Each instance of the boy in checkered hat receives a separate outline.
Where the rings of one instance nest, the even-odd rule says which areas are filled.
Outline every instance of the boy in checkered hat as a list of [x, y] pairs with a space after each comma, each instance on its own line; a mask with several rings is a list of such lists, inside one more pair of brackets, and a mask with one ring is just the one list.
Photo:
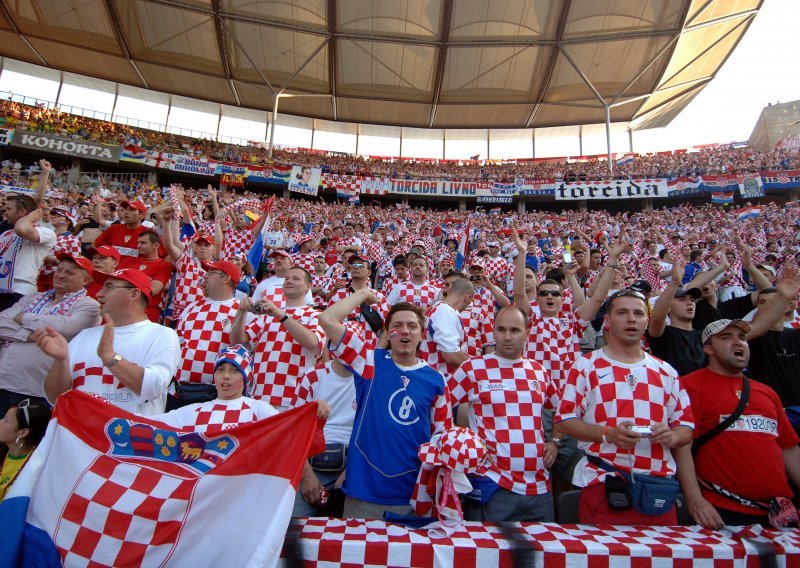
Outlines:
[[188, 405], [166, 413], [152, 416], [152, 418], [176, 428], [186, 428], [214, 434], [241, 424], [252, 422], [276, 415], [277, 411], [268, 403], [250, 398], [247, 394], [251, 379], [252, 359], [249, 352], [243, 345], [234, 344], [225, 347], [216, 355], [213, 365], [213, 381], [217, 391], [217, 396], [214, 400]]

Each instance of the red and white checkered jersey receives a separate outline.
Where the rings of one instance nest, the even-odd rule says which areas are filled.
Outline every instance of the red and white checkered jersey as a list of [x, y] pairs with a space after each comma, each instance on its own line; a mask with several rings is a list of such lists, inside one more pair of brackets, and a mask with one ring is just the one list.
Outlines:
[[296, 320], [316, 335], [318, 345], [316, 353], [303, 347], [288, 331], [285, 325], [272, 316], [257, 315], [246, 325], [246, 332], [249, 340], [254, 346], [251, 395], [254, 399], [263, 400], [276, 407], [289, 407], [292, 403], [297, 380], [309, 366], [314, 365], [323, 345], [324, 334], [318, 323], [318, 312], [310, 306], [284, 307], [285, 313], [291, 318]]
[[488, 256], [484, 257], [485, 263], [485, 272], [494, 283], [501, 283], [506, 281], [511, 273], [510, 264], [503, 257], [499, 256], [495, 257]]
[[548, 372], [560, 391], [566, 378], [566, 374], [580, 354], [579, 342], [589, 323], [580, 319], [576, 312], [560, 313], [555, 317], [543, 317], [538, 308], [531, 311], [529, 319], [529, 337], [525, 347], [524, 356], [541, 364]]
[[377, 276], [380, 277], [388, 278], [394, 275], [394, 271], [393, 262], [394, 257], [384, 253], [378, 257], [376, 270], [377, 272]]
[[419, 358], [425, 361], [432, 367], [444, 375], [456, 369], [448, 365], [442, 353], [454, 353], [463, 351], [464, 331], [460, 313], [445, 302], [439, 300], [426, 312], [426, 329], [418, 351]]
[[470, 427], [488, 446], [497, 448], [495, 456], [486, 475], [505, 489], [518, 494], [531, 495], [544, 494], [550, 490], [549, 472], [544, 464], [545, 435], [541, 417], [543, 409], [556, 409], [558, 405], [557, 389], [546, 372], [537, 362], [528, 359], [510, 360], [492, 354], [473, 358], [462, 364], [448, 382], [453, 403], [470, 403]]
[[[385, 362], [388, 363], [391, 358], [390, 352], [383, 350], [376, 350], [368, 347], [365, 340], [347, 326], [339, 345], [331, 345], [331, 354], [337, 358], [343, 364], [366, 380], [372, 380], [375, 376], [375, 356], [377, 351], [379, 355], [386, 358]], [[450, 401], [450, 397], [445, 385], [444, 393], [436, 396], [431, 406], [431, 433], [441, 432], [452, 425], [452, 419]], [[418, 366], [425, 365], [424, 361], [418, 359]]]
[[[374, 332], [362, 315], [360, 305], [348, 316], [348, 322], [353, 322], [357, 323], [356, 331], [364, 337], [369, 347], [374, 349], [377, 343], [379, 332]], [[386, 298], [382, 293], [371, 289], [378, 299], [378, 302], [372, 305], [373, 309], [377, 310], [384, 321], [388, 314], [390, 307]], [[331, 297], [328, 303], [328, 306], [343, 300], [352, 293], [349, 286], [344, 288], [339, 288]]]
[[311, 253], [297, 253], [292, 255], [291, 258], [294, 267], [298, 267], [303, 268], [309, 272], [309, 273], [313, 273], [314, 269], [313, 264], [317, 254], [313, 252]]
[[411, 280], [407, 280], [392, 288], [391, 292], [387, 298], [391, 306], [401, 302], [406, 302], [426, 309], [433, 305], [439, 295], [440, 289], [428, 281], [418, 286], [414, 284]]
[[[624, 364], [606, 357], [603, 348], [581, 356], [568, 372], [555, 422], [580, 418], [586, 423], [614, 427], [623, 422], [632, 422], [636, 425], [649, 427], [661, 422], [672, 428], [680, 425], [694, 428], [688, 395], [680, 385], [676, 371], [668, 364], [645, 353], [642, 360], [634, 364]], [[597, 442], [580, 442], [579, 446], [589, 455], [594, 455], [625, 471], [633, 469], [637, 472], [659, 476], [673, 476], [676, 471], [676, 464], [668, 448], [659, 443], [652, 444], [645, 437], [637, 445], [634, 452], [619, 449], [616, 445]], [[604, 481], [607, 473], [583, 459], [576, 467], [573, 482], [576, 486], [585, 487]]]
[[424, 242], [424, 247], [426, 255], [435, 255], [437, 249], [437, 245], [435, 239], [431, 236], [427, 236], [420, 239]]
[[377, 261], [383, 253], [383, 247], [382, 242], [371, 239], [367, 239], [369, 240], [364, 241], [363, 247], [364, 255], [366, 258], [366, 260], [373, 261]]
[[176, 329], [181, 342], [181, 358], [176, 376], [177, 381], [183, 383], [196, 383], [213, 384], [214, 365], [218, 353], [230, 344], [230, 328], [239, 306], [239, 301], [234, 298], [222, 301], [217, 301], [203, 298], [186, 307], [182, 312]]
[[[56, 234], [56, 242], [49, 254], [51, 256], [56, 256], [60, 254], [68, 254], [72, 256], [79, 256], [82, 254], [80, 241], [73, 235], [66, 233]], [[40, 272], [40, 277], [52, 277], [55, 273], [58, 264], [42, 264]]]
[[[382, 284], [381, 290], [384, 295], [388, 298], [392, 290], [396, 286], [401, 282], [397, 276], [391, 276], [386, 278]], [[407, 276], [403, 282], [408, 281], [409, 277]]]
[[250, 228], [238, 230], [231, 226], [226, 228], [223, 232], [223, 243], [221, 251], [221, 258], [228, 258], [234, 256], [236, 252], [241, 251], [247, 254], [250, 250], [254, 241], [255, 237]]
[[464, 350], [467, 355], [471, 357], [482, 355], [484, 347], [495, 345], [493, 334], [493, 324], [492, 319], [486, 309], [474, 303], [465, 310], [461, 312], [462, 323], [464, 330]]
[[190, 255], [188, 247], [183, 250], [180, 257], [175, 262], [175, 268], [177, 273], [173, 303], [173, 321], [177, 320], [185, 307], [192, 303], [202, 299], [204, 296], [201, 284], [202, 279], [205, 275], [205, 271], [202, 267], [199, 260]]
[[228, 400], [217, 399], [207, 402], [188, 405], [164, 414], [153, 416], [151, 418], [177, 428], [193, 430], [197, 432], [213, 434], [244, 424], [264, 419], [278, 414], [277, 410], [265, 402], [242, 396], [236, 399]]
[[357, 250], [360, 254], [363, 246], [362, 240], [357, 236], [352, 237], [343, 237], [338, 241], [337, 245], [344, 247], [343, 251], [344, 250], [350, 248]]
[[481, 287], [474, 290], [474, 295], [473, 304], [481, 308], [485, 309], [489, 316], [493, 325], [494, 318], [496, 311], [496, 301], [490, 290], [485, 287]]
[[[333, 284], [333, 280], [323, 275], [317, 275], [312, 272], [312, 288], [321, 288], [326, 294], [330, 292]], [[313, 294], [313, 302], [315, 306], [327, 306], [327, 300], [320, 294]]]

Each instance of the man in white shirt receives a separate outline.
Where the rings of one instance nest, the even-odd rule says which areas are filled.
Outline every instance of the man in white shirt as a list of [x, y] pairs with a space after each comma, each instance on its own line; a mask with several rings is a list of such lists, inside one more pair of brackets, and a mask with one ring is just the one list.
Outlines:
[[451, 283], [444, 298], [429, 309], [426, 315], [427, 319], [426, 336], [420, 345], [418, 356], [432, 367], [444, 375], [454, 372], [468, 357], [464, 351], [464, 332], [461, 316], [461, 312], [473, 303], [473, 285], [465, 278], [458, 278]]
[[[266, 298], [275, 303], [281, 304], [284, 301], [282, 287], [286, 276], [293, 267], [293, 262], [289, 253], [284, 250], [275, 250], [269, 255], [273, 260], [275, 273], [274, 275], [264, 279], [258, 284], [252, 296], [255, 302]], [[306, 305], [313, 305], [313, 297], [309, 289], [305, 297], [305, 301]]]
[[5, 197], [5, 215], [8, 222], [14, 227], [0, 234], [0, 311], [7, 309], [23, 296], [36, 293], [38, 290], [36, 282], [45, 257], [49, 255], [56, 242], [54, 230], [39, 226], [43, 213], [34, 199], [27, 195], [12, 195]]
[[122, 269], [110, 274], [95, 271], [94, 278], [103, 285], [97, 298], [102, 307], [102, 313], [106, 318], [106, 325], [85, 329], [69, 342], [51, 327], [41, 328], [34, 333], [34, 339], [43, 352], [55, 360], [44, 382], [45, 396], [54, 404], [58, 396], [72, 388], [95, 394], [127, 411], [144, 415], [158, 414], [164, 411], [168, 386], [178, 367], [180, 352], [178, 337], [174, 330], [149, 321], [145, 311], [150, 299], [151, 281], [143, 272], [133, 269]]

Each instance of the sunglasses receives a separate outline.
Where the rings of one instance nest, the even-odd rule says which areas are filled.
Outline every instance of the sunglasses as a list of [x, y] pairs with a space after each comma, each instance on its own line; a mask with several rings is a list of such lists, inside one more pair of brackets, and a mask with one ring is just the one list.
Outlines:
[[362, 263], [353, 263], [349, 265], [353, 268], [365, 268], [366, 266], [366, 264]]
[[610, 296], [609, 299], [610, 300], [621, 297], [634, 297], [646, 301], [645, 295], [637, 291], [630, 288], [623, 288]]
[[30, 428], [30, 418], [28, 409], [30, 405], [30, 399], [28, 398], [21, 401], [17, 404], [17, 408], [23, 411], [25, 421], [25, 425], [21, 425], [22, 428]]
[[538, 296], [541, 297], [545, 297], [549, 296], [556, 297], [561, 297], [562, 295], [563, 294], [559, 291], [549, 290], [542, 290], [538, 292]]

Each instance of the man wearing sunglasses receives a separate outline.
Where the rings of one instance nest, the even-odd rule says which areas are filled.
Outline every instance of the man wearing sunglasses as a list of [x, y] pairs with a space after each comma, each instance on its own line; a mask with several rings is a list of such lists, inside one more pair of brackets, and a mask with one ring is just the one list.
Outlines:
[[[358, 322], [359, 329], [368, 345], [373, 348], [376, 344], [383, 320], [388, 313], [390, 307], [385, 296], [381, 293], [369, 287], [371, 268], [369, 263], [363, 257], [353, 254], [348, 259], [349, 271], [351, 278], [345, 287], [340, 288], [335, 291], [328, 302], [328, 306], [343, 300], [356, 291], [367, 288], [376, 296], [378, 302], [369, 306], [359, 306], [350, 316], [348, 321]], [[379, 317], [374, 319], [373, 313]], [[365, 315], [369, 320], [365, 319]]]
[[[549, 374], [558, 392], [562, 390], [567, 371], [579, 356], [581, 337], [607, 297], [620, 256], [625, 249], [625, 244], [620, 237], [611, 250], [607, 265], [600, 274], [593, 295], [572, 311], [562, 315], [563, 298], [561, 286], [555, 280], [543, 280], [536, 288], [536, 311], [527, 297], [524, 253], [527, 247], [516, 231], [512, 228], [512, 237], [515, 241], [519, 253], [515, 259], [514, 287], [515, 291], [514, 303], [528, 318], [529, 333], [524, 356], [541, 364]], [[572, 478], [572, 471], [581, 455], [574, 440], [569, 440], [565, 447], [562, 439], [554, 438], [553, 443], [563, 447], [555, 468], [556, 474], [567, 482]], [[546, 432], [551, 430], [551, 415], [544, 414]], [[582, 292], [578, 291], [577, 301], [584, 300]], [[575, 271], [574, 267], [567, 270]]]

